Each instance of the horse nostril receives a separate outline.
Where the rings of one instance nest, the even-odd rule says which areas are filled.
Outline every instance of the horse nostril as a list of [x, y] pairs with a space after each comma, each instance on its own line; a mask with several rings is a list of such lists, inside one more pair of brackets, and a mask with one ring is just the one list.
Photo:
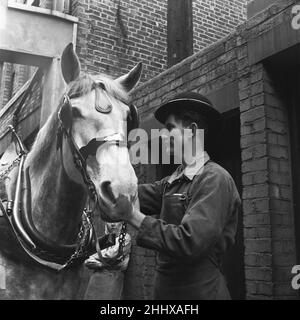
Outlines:
[[101, 192], [103, 197], [108, 200], [112, 203], [114, 204], [116, 203], [116, 199], [113, 193], [111, 186], [111, 182], [109, 181], [103, 181], [100, 186]]

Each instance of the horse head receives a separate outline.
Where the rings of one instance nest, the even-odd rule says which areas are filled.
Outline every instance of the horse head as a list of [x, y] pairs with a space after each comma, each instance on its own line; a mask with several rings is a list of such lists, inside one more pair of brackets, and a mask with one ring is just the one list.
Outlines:
[[[63, 77], [67, 85], [66, 95], [68, 102], [63, 104], [59, 112], [60, 119], [74, 141], [85, 161], [87, 173], [96, 189], [97, 196], [110, 202], [121, 193], [127, 196], [133, 201], [137, 194], [137, 178], [130, 161], [127, 145], [127, 137], [130, 130], [135, 129], [138, 125], [138, 116], [136, 108], [130, 104], [129, 93], [136, 85], [140, 78], [142, 67], [140, 63], [128, 73], [116, 79], [112, 79], [103, 75], [92, 76], [82, 73], [80, 63], [71, 43], [63, 51], [61, 64]], [[63, 139], [62, 148], [64, 167], [69, 177], [75, 182], [84, 184], [82, 176], [72, 163], [73, 154], [67, 139]]]

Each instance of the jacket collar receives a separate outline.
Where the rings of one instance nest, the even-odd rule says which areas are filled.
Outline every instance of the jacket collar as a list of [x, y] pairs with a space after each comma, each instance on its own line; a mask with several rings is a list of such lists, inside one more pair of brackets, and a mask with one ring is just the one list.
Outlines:
[[170, 177], [169, 176], [168, 183], [170, 184], [179, 179], [183, 176], [192, 181], [195, 176], [201, 174], [202, 171], [204, 166], [210, 159], [209, 155], [205, 150], [204, 153], [197, 159], [196, 159], [194, 163], [186, 166], [187, 167], [183, 167], [183, 165], [180, 165]]

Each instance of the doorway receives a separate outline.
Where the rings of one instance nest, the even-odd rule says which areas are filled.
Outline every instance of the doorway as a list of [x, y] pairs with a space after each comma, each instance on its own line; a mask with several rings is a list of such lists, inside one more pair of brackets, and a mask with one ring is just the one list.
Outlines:
[[[211, 151], [213, 160], [227, 170], [233, 178], [237, 187], [240, 197], [242, 197], [242, 186], [241, 163], [240, 132], [240, 113], [239, 109], [234, 109], [227, 112], [223, 113], [223, 121], [224, 125], [221, 137], [217, 146], [217, 150]], [[227, 251], [223, 259], [223, 271], [228, 284], [229, 291], [233, 300], [244, 300], [246, 295], [245, 285], [244, 256], [243, 215], [242, 210], [239, 214], [236, 238], [235, 244]]]
[[300, 54], [300, 45], [298, 44], [274, 55], [266, 60], [264, 64], [267, 71], [271, 79], [276, 93], [284, 105], [288, 123], [289, 131], [289, 141], [291, 165], [291, 175], [293, 191], [292, 205], [294, 218], [295, 239], [297, 264], [300, 264], [300, 196], [300, 169], [299, 165], [300, 161], [300, 108], [300, 62], [299, 58]]

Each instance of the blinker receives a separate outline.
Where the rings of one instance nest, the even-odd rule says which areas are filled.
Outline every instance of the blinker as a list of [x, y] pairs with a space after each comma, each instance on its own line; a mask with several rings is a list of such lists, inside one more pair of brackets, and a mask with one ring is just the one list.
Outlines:
[[[102, 88], [101, 84], [98, 85], [96, 84], [93, 86], [95, 90], [95, 107], [96, 111], [106, 114], [110, 113], [112, 110], [112, 103], [110, 98], [105, 89], [106, 88]], [[100, 103], [100, 98], [101, 90], [105, 95], [106, 97], [109, 102], [107, 106], [106, 107], [102, 107]]]

